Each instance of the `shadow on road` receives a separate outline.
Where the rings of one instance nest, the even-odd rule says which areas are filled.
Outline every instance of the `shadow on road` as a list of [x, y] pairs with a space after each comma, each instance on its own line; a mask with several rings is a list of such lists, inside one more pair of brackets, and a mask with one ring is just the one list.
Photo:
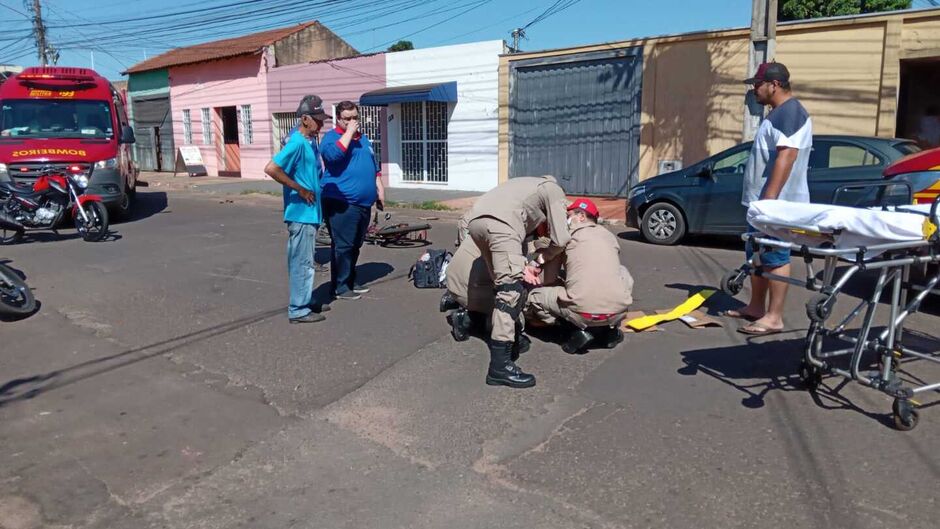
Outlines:
[[284, 313], [284, 307], [279, 307], [213, 326], [166, 340], [80, 363], [70, 367], [32, 376], [10, 380], [0, 386], [0, 408], [18, 401], [32, 399], [43, 393], [66, 386], [180, 349], [245, 327]]
[[[733, 235], [688, 235], [679, 242], [675, 247], [677, 248], [682, 246], [731, 250], [740, 250], [743, 256], [744, 243], [739, 236]], [[627, 229], [618, 234], [618, 237], [623, 240], [643, 243], [658, 246], [647, 242], [643, 237], [640, 231], [633, 229]]]
[[146, 191], [138, 190], [136, 196], [135, 203], [130, 218], [124, 221], [118, 222], [115, 218], [115, 223], [123, 223], [140, 221], [165, 211], [168, 206], [168, 202], [167, 193], [160, 191]]
[[[757, 409], [764, 407], [766, 395], [774, 391], [807, 391], [798, 374], [799, 364], [802, 357], [805, 339], [801, 338], [758, 342], [750, 339], [746, 344], [682, 352], [682, 360], [686, 365], [676, 371], [680, 374], [690, 376], [705, 375], [713, 378], [744, 394], [741, 404], [746, 408]], [[807, 392], [819, 407], [828, 410], [843, 410], [859, 413], [886, 426], [893, 426], [893, 420], [890, 414], [874, 413], [863, 409], [841, 394], [841, 390], [852, 382], [839, 376], [826, 376], [816, 392]]]

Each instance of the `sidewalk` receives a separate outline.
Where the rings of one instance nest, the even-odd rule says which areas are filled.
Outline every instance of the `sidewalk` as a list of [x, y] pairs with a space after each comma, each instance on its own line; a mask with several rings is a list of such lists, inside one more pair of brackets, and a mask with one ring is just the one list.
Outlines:
[[[256, 192], [266, 194], [281, 194], [281, 186], [271, 179], [247, 179], [219, 177], [191, 177], [183, 175], [174, 176], [170, 173], [141, 172], [140, 179], [149, 183], [151, 188], [168, 191], [192, 190], [201, 192], [234, 195]], [[472, 206], [476, 198], [483, 193], [470, 191], [459, 191], [444, 189], [421, 189], [402, 187], [386, 188], [386, 199], [396, 207], [414, 206], [418, 209], [436, 209], [433, 203], [458, 212], [468, 211]], [[601, 213], [601, 217], [610, 223], [625, 223], [625, 199], [617, 198], [593, 198]]]
[[[246, 179], [219, 177], [192, 177], [181, 175], [173, 177], [172, 173], [142, 172], [139, 179], [148, 182], [150, 188], [157, 190], [174, 191], [190, 190], [201, 192], [234, 195], [256, 192], [266, 194], [281, 194], [281, 186], [271, 179]], [[481, 196], [481, 192], [458, 191], [443, 189], [398, 188], [386, 188], [386, 200], [399, 206], [414, 205], [418, 206], [435, 202], [452, 210], [461, 211], [469, 210], [477, 196]]]

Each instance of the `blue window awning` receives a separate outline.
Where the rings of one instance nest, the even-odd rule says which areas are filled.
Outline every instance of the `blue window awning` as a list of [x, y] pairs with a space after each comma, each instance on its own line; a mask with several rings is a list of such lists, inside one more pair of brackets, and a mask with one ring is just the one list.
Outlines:
[[457, 102], [457, 82], [442, 83], [403, 86], [377, 90], [365, 93], [360, 97], [359, 104], [366, 106], [385, 106], [396, 103], [430, 101], [445, 102]]

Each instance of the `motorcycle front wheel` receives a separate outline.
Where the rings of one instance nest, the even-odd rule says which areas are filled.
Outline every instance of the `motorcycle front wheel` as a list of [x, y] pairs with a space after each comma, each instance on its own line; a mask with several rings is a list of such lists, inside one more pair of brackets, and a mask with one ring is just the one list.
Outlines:
[[23, 316], [31, 313], [35, 310], [36, 302], [32, 292], [23, 279], [15, 272], [5, 265], [0, 264], [0, 314], [4, 314], [12, 316]]
[[107, 210], [103, 203], [96, 201], [89, 201], [79, 207], [84, 211], [88, 219], [87, 222], [80, 211], [76, 211], [74, 217], [75, 227], [84, 240], [90, 242], [97, 242], [103, 239], [108, 233], [108, 225], [109, 223]]

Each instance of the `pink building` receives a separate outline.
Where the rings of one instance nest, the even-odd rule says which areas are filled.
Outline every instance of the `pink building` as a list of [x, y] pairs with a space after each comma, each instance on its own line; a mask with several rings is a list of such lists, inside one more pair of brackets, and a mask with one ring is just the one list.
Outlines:
[[352, 56], [358, 54], [355, 49], [317, 21], [173, 50], [128, 68], [130, 75], [165, 69], [168, 73], [174, 144], [178, 146], [198, 146], [209, 175], [264, 178], [263, 168], [274, 152], [272, 112], [278, 112], [269, 103], [270, 91], [268, 84], [273, 71], [296, 64], [303, 64], [324, 59]]
[[[268, 106], [274, 127], [271, 135], [275, 151], [279, 149], [282, 137], [296, 124], [295, 112], [297, 105], [304, 95], [313, 94], [320, 96], [324, 101], [324, 108], [333, 116], [333, 106], [344, 100], [358, 101], [362, 93], [385, 88], [385, 54], [379, 53], [342, 59], [317, 61], [307, 64], [298, 64], [271, 69], [267, 74]], [[387, 149], [384, 144], [387, 133], [384, 107], [364, 107], [360, 109], [363, 132], [373, 140], [373, 144], [383, 163], [383, 175], [387, 181]], [[333, 124], [327, 123], [326, 130]]]

